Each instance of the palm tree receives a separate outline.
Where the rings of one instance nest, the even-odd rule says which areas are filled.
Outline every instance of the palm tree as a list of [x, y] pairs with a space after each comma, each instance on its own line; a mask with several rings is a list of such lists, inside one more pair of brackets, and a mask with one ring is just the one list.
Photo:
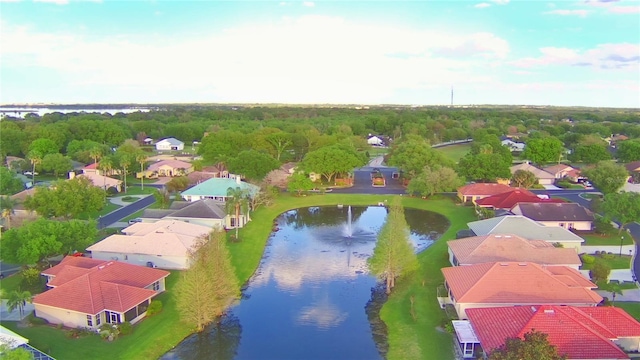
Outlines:
[[14, 208], [17, 203], [17, 201], [8, 196], [3, 196], [1, 197], [0, 198], [0, 208], [2, 211], [2, 215], [1, 213], [2, 218], [6, 220], [7, 229], [11, 229], [11, 216], [12, 216], [14, 212]]
[[89, 150], [89, 154], [92, 159], [94, 160], [94, 164], [97, 163], [100, 158], [102, 158], [103, 154], [101, 147], [97, 146], [95, 146]]
[[15, 290], [9, 293], [9, 298], [7, 301], [7, 306], [10, 313], [15, 309], [18, 308], [21, 320], [24, 316], [24, 308], [27, 302], [32, 303], [32, 296], [30, 292], [26, 291]]
[[131, 166], [132, 160], [130, 156], [128, 155], [121, 155], [118, 160], [119, 164], [123, 171], [124, 185], [124, 191], [126, 194], [127, 188], [127, 169]]
[[247, 195], [246, 191], [238, 187], [233, 188], [231, 187], [227, 189], [227, 196], [225, 205], [225, 209], [228, 214], [235, 214], [235, 220], [234, 224], [235, 230], [235, 235], [236, 241], [238, 238], [238, 232], [241, 209], [243, 214], [247, 214], [248, 210], [248, 202]]
[[103, 187], [106, 192], [106, 186], [106, 179], [107, 173], [113, 169], [113, 162], [112, 158], [108, 157], [105, 157], [100, 160], [100, 162], [97, 167], [101, 170], [103, 171], [104, 180], [103, 183]]
[[36, 151], [32, 151], [27, 155], [32, 165], [32, 182], [34, 187], [35, 185], [35, 169], [36, 165], [42, 164], [42, 160], [43, 156], [38, 152]]
[[144, 170], [144, 166], [147, 160], [147, 157], [145, 153], [141, 152], [140, 151], [137, 155], [136, 153], [136, 161], [140, 164], [141, 168], [141, 188], [143, 191], [144, 187], [144, 175], [145, 177]]

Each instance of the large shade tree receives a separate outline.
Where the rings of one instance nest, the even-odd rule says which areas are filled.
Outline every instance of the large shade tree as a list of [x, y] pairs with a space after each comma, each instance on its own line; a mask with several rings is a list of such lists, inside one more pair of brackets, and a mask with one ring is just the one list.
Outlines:
[[625, 162], [629, 162], [636, 161], [640, 160], [640, 139], [635, 139], [631, 140], [628, 140], [620, 142], [616, 144], [617, 147], [616, 156], [620, 161]]
[[597, 188], [604, 194], [614, 193], [620, 190], [624, 185], [628, 177], [628, 174], [625, 167], [609, 161], [600, 161], [594, 167], [581, 171], [593, 184]]
[[619, 230], [619, 234], [623, 231], [624, 226], [632, 222], [640, 220], [640, 193], [632, 192], [623, 192], [616, 193], [609, 193], [605, 195], [604, 200], [602, 204], [602, 208], [607, 218], [616, 220], [620, 223]]
[[32, 196], [27, 197], [24, 204], [27, 209], [36, 211], [40, 215], [49, 218], [55, 217], [72, 218], [77, 218], [80, 214], [94, 212], [103, 208], [105, 202], [106, 194], [104, 190], [93, 185], [91, 181], [85, 177], [78, 177], [68, 180], [59, 180], [51, 187], [39, 187]]
[[465, 183], [463, 181], [454, 170], [448, 167], [441, 167], [436, 165], [432, 168], [427, 166], [422, 172], [412, 179], [407, 187], [407, 192], [411, 194], [419, 194], [424, 197], [430, 196], [440, 192], [454, 191]]
[[523, 339], [518, 337], [512, 338], [507, 338], [504, 345], [492, 351], [488, 360], [522, 360], [526, 359], [547, 360], [564, 360], [568, 358], [565, 355], [559, 354], [556, 346], [549, 343], [548, 338], [548, 334], [533, 330], [524, 334]]
[[451, 161], [445, 158], [442, 153], [432, 148], [429, 142], [419, 136], [413, 135], [408, 135], [393, 146], [388, 157], [388, 164], [399, 168], [403, 173], [404, 177], [411, 179], [423, 171], [425, 167], [444, 166], [453, 167]]
[[527, 159], [537, 164], [542, 164], [554, 162], [559, 162], [564, 149], [562, 141], [555, 137], [548, 136], [546, 137], [538, 137], [530, 139], [526, 142], [526, 146], [524, 151], [522, 157]]
[[0, 195], [11, 195], [21, 191], [24, 189], [24, 185], [22, 181], [18, 178], [14, 172], [3, 166], [0, 169]]
[[230, 158], [227, 165], [230, 172], [237, 174], [241, 174], [248, 179], [257, 181], [262, 179], [271, 171], [278, 168], [280, 164], [277, 160], [270, 155], [266, 153], [253, 150], [246, 150], [240, 152], [237, 156]]
[[336, 144], [331, 146], [321, 148], [317, 150], [307, 153], [302, 162], [300, 167], [310, 173], [314, 173], [321, 174], [330, 184], [337, 175], [350, 173], [354, 168], [359, 167], [365, 164], [366, 160], [363, 155], [358, 153], [355, 149], [343, 144]]

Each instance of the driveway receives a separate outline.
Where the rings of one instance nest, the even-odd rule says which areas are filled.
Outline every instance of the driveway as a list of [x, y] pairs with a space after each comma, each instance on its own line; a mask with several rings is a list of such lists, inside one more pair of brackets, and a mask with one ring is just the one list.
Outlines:
[[106, 215], [99, 218], [98, 225], [98, 229], [108, 227], [117, 222], [123, 218], [128, 216], [152, 204], [155, 200], [154, 195], [147, 195], [147, 196], [139, 200], [122, 207]]

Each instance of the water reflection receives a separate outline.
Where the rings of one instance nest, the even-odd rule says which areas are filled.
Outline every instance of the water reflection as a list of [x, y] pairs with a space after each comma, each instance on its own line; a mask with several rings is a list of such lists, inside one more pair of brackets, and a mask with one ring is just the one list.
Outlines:
[[[373, 323], [379, 307], [371, 306], [372, 290], [376, 285], [376, 279], [369, 275], [366, 261], [373, 251], [377, 234], [387, 215], [386, 207], [352, 207], [351, 212], [351, 237], [345, 233], [349, 222], [349, 207], [314, 207], [288, 211], [277, 219], [278, 231], [272, 234], [258, 270], [245, 290], [243, 300], [231, 310], [230, 316], [238, 319], [238, 338], [234, 340], [224, 338], [208, 339], [195, 335], [181, 343], [168, 359], [377, 359], [386, 351], [384, 326]], [[411, 239], [417, 251], [425, 248], [449, 226], [444, 217], [425, 211], [407, 211], [406, 216], [411, 229]], [[228, 345], [216, 345], [211, 348], [238, 348], [235, 352], [216, 353], [215, 357], [204, 355], [208, 352], [206, 341], [229, 341]]]

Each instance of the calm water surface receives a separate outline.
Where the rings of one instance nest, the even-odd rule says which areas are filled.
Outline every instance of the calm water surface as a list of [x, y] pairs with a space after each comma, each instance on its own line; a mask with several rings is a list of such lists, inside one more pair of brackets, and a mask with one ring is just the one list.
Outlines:
[[[258, 270], [243, 293], [243, 298], [220, 323], [209, 327], [201, 334], [192, 335], [161, 359], [380, 359], [381, 355], [375, 342], [365, 307], [372, 297], [372, 290], [377, 280], [369, 274], [366, 261], [374, 249], [377, 234], [387, 215], [385, 207], [345, 207], [313, 207], [287, 211], [276, 220], [278, 230], [272, 234]], [[446, 230], [449, 224], [443, 216], [430, 212], [408, 209], [405, 214], [412, 231], [411, 237], [416, 251], [425, 249]]]

